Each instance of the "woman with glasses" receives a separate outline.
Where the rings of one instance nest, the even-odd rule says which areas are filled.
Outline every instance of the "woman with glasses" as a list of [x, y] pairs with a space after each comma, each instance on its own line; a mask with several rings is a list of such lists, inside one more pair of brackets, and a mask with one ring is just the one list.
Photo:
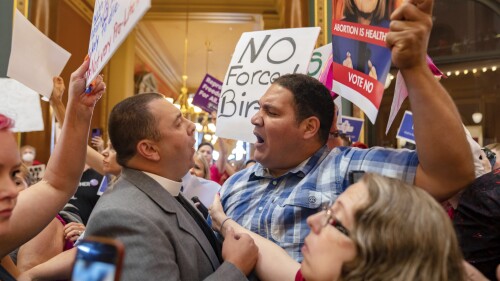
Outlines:
[[373, 174], [365, 174], [361, 180], [350, 187], [338, 197], [334, 204], [326, 209], [308, 218], [308, 224], [311, 229], [310, 234], [306, 237], [302, 251], [304, 258], [301, 264], [296, 262], [282, 249], [274, 243], [246, 230], [227, 217], [223, 212], [218, 196], [210, 210], [214, 228], [224, 235], [231, 227], [237, 232], [250, 233], [255, 242], [259, 247], [259, 258], [256, 268], [260, 280], [441, 280], [466, 280], [462, 261], [462, 257], [452, 225], [441, 206], [425, 191], [397, 180], [386, 178]]

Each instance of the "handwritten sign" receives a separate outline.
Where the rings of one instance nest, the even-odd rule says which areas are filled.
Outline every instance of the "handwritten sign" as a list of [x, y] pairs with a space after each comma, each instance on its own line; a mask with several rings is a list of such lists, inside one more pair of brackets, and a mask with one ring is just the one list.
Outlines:
[[52, 93], [53, 83], [53, 77], [60, 75], [71, 55], [71, 54], [51, 40], [41, 32], [27, 19], [16, 9], [12, 37], [12, 45], [7, 73], [8, 77], [15, 79], [33, 90], [49, 99]]
[[271, 30], [244, 33], [241, 37], [233, 54], [229, 68], [225, 76], [219, 102], [217, 117], [217, 128], [216, 135], [220, 137], [240, 140], [255, 143], [256, 139], [252, 132], [254, 128], [249, 119], [259, 110], [258, 100], [275, 80], [284, 74], [295, 73], [307, 73], [309, 63], [316, 39], [319, 33], [319, 27]]
[[218, 108], [217, 109], [220, 94], [222, 87], [222, 82], [208, 74], [207, 73], [196, 93], [193, 98], [192, 104], [197, 106], [209, 113], [216, 112]]
[[359, 140], [360, 135], [363, 127], [364, 121], [363, 119], [352, 117], [346, 116], [342, 116], [341, 121], [342, 119], [342, 123], [338, 126], [339, 130], [343, 131], [345, 134], [349, 136], [352, 142], [360, 141]]
[[0, 78], [0, 113], [7, 116], [15, 121], [15, 127], [11, 130], [14, 132], [19, 132], [44, 131], [44, 123], [42, 117], [42, 111], [40, 103], [40, 98], [39, 94], [14, 79]]
[[412, 112], [408, 111], [405, 111], [405, 113], [397, 134], [396, 138], [400, 138], [405, 140], [408, 142], [415, 144], [414, 128]]
[[129, 33], [150, 7], [151, 5], [151, 0], [96, 0], [94, 6], [94, 12], [90, 38], [88, 52], [90, 60], [90, 64], [89, 69], [86, 74], [87, 82], [87, 86], [92, 82], [112, 56], [116, 50], [126, 38]]
[[343, 15], [339, 17], [334, 17], [332, 24], [333, 64], [333, 91], [357, 105], [365, 112], [371, 122], [374, 123], [377, 116], [383, 94], [385, 82], [391, 66], [391, 52], [386, 46], [385, 39], [389, 29], [389, 15], [396, 7], [388, 0], [379, 0], [386, 3], [380, 7], [388, 7], [388, 10], [375, 10], [368, 21], [352, 12], [356, 7], [348, 9], [340, 5], [333, 5], [333, 15]]

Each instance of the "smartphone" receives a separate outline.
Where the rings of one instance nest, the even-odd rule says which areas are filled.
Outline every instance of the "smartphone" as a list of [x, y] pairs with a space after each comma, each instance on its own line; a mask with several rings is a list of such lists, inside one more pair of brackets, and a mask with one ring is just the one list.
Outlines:
[[93, 128], [92, 131], [91, 135], [91, 139], [93, 139], [95, 137], [101, 137], [102, 135], [102, 130], [99, 128]]
[[121, 268], [123, 260], [124, 248], [123, 244], [117, 240], [97, 237], [86, 237], [78, 243], [76, 256], [71, 277], [71, 281], [119, 281], [120, 279]]
[[355, 183], [361, 179], [365, 173], [365, 171], [350, 171], [349, 174], [349, 181], [350, 185], [354, 184]]

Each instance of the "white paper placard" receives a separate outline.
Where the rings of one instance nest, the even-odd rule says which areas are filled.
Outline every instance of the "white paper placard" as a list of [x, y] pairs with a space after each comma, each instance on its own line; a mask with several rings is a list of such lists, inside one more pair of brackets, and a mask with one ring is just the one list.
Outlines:
[[0, 113], [7, 116], [15, 121], [15, 127], [11, 130], [15, 132], [20, 132], [43, 131], [44, 127], [40, 102], [40, 96], [36, 92], [17, 81], [13, 79], [5, 78], [0, 78]]
[[255, 143], [256, 139], [252, 132], [254, 128], [249, 119], [259, 110], [258, 101], [275, 79], [285, 74], [294, 73], [307, 73], [309, 63], [320, 28], [315, 26], [308, 28], [303, 28], [272, 30], [243, 33], [237, 45], [227, 72], [224, 79], [218, 106], [216, 135], [220, 137], [240, 140]]
[[51, 40], [41, 32], [24, 17], [20, 12], [16, 10], [13, 29], [12, 41], [12, 45], [7, 73], [8, 77], [15, 79], [33, 90], [49, 99], [51, 95], [53, 86], [53, 77], [60, 75], [71, 55], [71, 54]]

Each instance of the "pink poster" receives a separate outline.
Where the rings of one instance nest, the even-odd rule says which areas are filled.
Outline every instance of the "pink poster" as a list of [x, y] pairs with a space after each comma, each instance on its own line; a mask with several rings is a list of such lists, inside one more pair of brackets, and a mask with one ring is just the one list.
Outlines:
[[354, 103], [363, 110], [373, 124], [377, 116], [384, 89], [384, 85], [391, 66], [391, 52], [386, 46], [385, 39], [389, 29], [390, 15], [400, 1], [388, 0], [333, 0], [332, 27], [333, 83], [332, 87], [334, 92]]

